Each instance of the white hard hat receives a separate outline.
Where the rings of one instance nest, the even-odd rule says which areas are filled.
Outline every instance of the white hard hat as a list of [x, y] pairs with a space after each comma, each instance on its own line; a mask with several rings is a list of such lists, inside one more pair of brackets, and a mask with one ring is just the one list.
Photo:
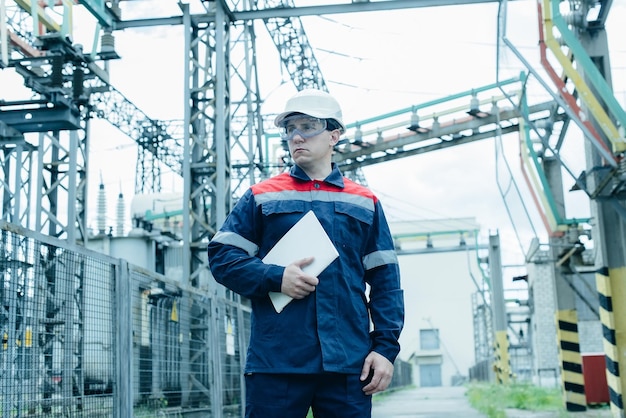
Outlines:
[[321, 119], [331, 119], [336, 121], [341, 133], [345, 132], [345, 127], [342, 120], [342, 111], [340, 106], [336, 99], [328, 93], [324, 91], [315, 89], [305, 89], [292, 96], [286, 103], [284, 111], [276, 117], [274, 123], [278, 128], [282, 121], [288, 116], [295, 113], [300, 113]]

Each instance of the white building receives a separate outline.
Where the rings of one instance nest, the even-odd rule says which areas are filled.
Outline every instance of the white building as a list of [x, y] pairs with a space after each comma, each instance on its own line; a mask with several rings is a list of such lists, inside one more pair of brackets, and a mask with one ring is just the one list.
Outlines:
[[413, 364], [414, 383], [418, 386], [447, 386], [456, 384], [468, 378], [469, 368], [475, 364], [475, 349], [472, 296], [483, 283], [476, 245], [478, 226], [472, 218], [390, 224], [398, 248], [402, 285], [404, 292], [406, 312], [405, 325], [400, 339], [401, 349], [400, 358]]

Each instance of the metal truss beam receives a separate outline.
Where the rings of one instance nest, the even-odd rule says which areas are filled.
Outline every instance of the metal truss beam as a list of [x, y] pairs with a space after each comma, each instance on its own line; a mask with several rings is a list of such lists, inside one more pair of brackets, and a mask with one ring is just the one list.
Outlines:
[[[296, 6], [291, 2], [268, 2], [264, 4], [259, 1], [256, 8], [244, 10], [238, 9], [236, 5], [232, 5], [231, 10], [228, 14], [228, 18], [231, 23], [237, 23], [245, 21], [262, 20], [273, 18], [287, 18], [323, 15], [384, 11], [417, 8], [489, 3], [498, 3], [500, 0], [472, 0], [466, 1], [444, 0], [384, 0], [386, 1], [363, 2], [356, 2], [349, 4], [331, 4], [312, 6]], [[118, 21], [113, 24], [114, 30], [143, 27], [179, 25], [183, 24], [183, 16], [169, 16], [171, 17], [152, 18]], [[196, 24], [208, 23], [214, 21], [215, 16], [212, 10], [208, 10], [207, 13], [191, 15], [191, 19]]]
[[[335, 153], [334, 160], [344, 171], [388, 161], [469, 143], [496, 136], [518, 131], [520, 126], [515, 121], [519, 114], [518, 110], [501, 110], [499, 115], [491, 115], [485, 118], [469, 118], [464, 122], [459, 122], [423, 133], [412, 133], [404, 137], [377, 142], [348, 143], [344, 147], [340, 145]], [[554, 108], [553, 101], [531, 106], [530, 115], [543, 115]], [[496, 121], [500, 121], [501, 127], [496, 127]], [[560, 116], [562, 120], [566, 116]], [[481, 132], [480, 128], [485, 128]]]
[[138, 156], [138, 167], [135, 185], [135, 193], [161, 192], [160, 173], [160, 164], [164, 164], [174, 172], [182, 175], [183, 149], [183, 121], [179, 120], [162, 121], [150, 118], [140, 109], [117, 90], [110, 85], [98, 86], [88, 89], [90, 100], [90, 112], [93, 116], [106, 120], [139, 145]]
[[349, 4], [333, 4], [299, 7], [287, 7], [263, 8], [259, 10], [237, 11], [232, 13], [236, 21], [273, 18], [280, 17], [284, 18], [295, 17], [352, 13], [379, 11], [399, 10], [404, 9], [463, 5], [489, 3], [498, 3], [498, 0], [469, 0], [464, 1], [458, 0], [387, 0], [383, 1], [357, 2]]
[[[316, 88], [328, 91], [326, 84], [314, 54], [313, 49], [310, 45], [300, 18], [296, 16], [283, 17], [279, 16], [263, 18], [265, 25], [277, 48], [282, 62], [289, 74], [297, 90], [301, 90], [305, 88]], [[295, 7], [292, 1], [274, 1], [266, 0], [264, 6], [275, 10]]]

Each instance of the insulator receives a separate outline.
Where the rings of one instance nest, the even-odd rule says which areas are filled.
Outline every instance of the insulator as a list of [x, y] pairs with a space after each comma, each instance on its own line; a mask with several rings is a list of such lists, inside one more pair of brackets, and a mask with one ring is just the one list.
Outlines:
[[583, 29], [587, 28], [587, 22], [583, 14], [582, 14], [580, 10], [574, 12], [562, 15], [567, 24], [576, 28]]
[[114, 36], [110, 33], [103, 33], [101, 37], [101, 52], [103, 53], [110, 52], [114, 52], [115, 50], [115, 40]]
[[97, 209], [97, 228], [99, 234], [104, 234], [106, 229], [106, 194], [104, 184], [100, 183], [98, 194]]
[[51, 80], [50, 84], [54, 87], [62, 87], [63, 83], [63, 67], [64, 61], [62, 56], [58, 55], [52, 55], [51, 58], [51, 64], [52, 66], [50, 80]]
[[410, 120], [410, 125], [408, 129], [412, 130], [416, 130], [419, 126], [419, 122], [420, 122], [417, 112], [413, 112], [411, 115]]
[[470, 100], [470, 110], [473, 111], [478, 111], [479, 107], [480, 107], [480, 103], [476, 95], [472, 95], [471, 99]]
[[116, 236], [123, 236], [124, 234], [125, 211], [125, 204], [123, 194], [119, 192], [118, 198], [117, 207], [117, 211]]
[[360, 127], [360, 125], [357, 125], [355, 133], [355, 141], [361, 141], [362, 139], [362, 131]]
[[570, 226], [567, 231], [566, 233], [567, 241], [569, 244], [574, 244], [580, 241], [579, 236], [580, 238], [581, 232], [578, 226]]
[[620, 173], [626, 173], [626, 158], [622, 158], [619, 162], [618, 165]]
[[80, 67], [74, 68], [72, 90], [73, 88], [73, 98], [76, 99], [80, 98], [83, 94], [84, 90], [83, 82], [84, 84], [84, 70]]
[[440, 123], [438, 119], [438, 116], [433, 117], [432, 130], [435, 131], [440, 128]]

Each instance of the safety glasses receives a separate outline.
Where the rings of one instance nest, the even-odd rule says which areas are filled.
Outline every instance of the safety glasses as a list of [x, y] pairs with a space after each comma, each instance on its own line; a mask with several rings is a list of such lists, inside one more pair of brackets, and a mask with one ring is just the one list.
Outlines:
[[303, 138], [307, 139], [317, 135], [327, 129], [327, 120], [299, 115], [287, 118], [285, 118], [280, 129], [280, 134], [282, 139], [288, 141], [293, 139], [297, 133]]

